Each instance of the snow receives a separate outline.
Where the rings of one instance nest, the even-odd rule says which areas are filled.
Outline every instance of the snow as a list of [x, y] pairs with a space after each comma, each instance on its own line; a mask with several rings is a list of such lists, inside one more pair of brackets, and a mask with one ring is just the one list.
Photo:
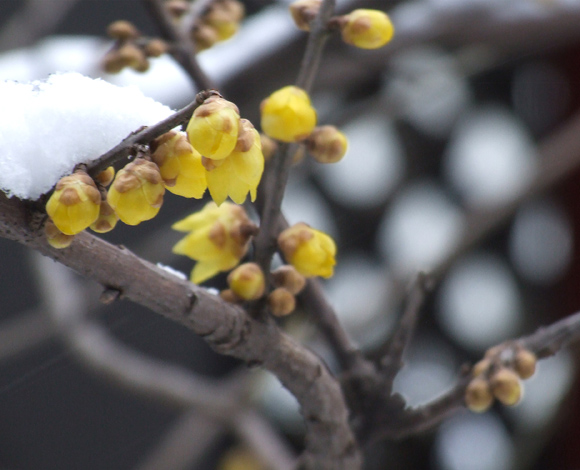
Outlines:
[[0, 82], [0, 149], [0, 188], [9, 195], [25, 199], [35, 199], [52, 188], [59, 178], [70, 172], [76, 164], [94, 160], [141, 126], [154, 124], [172, 114], [171, 109], [143, 95], [136, 87], [118, 87], [99, 79], [94, 80], [77, 73], [63, 73], [49, 76], [45, 81], [22, 83], [12, 81]]
[[157, 263], [157, 267], [158, 267], [169, 273], [174, 276], [178, 277], [178, 278], [183, 280], [187, 280], [187, 276], [182, 272], [175, 269], [167, 265], [165, 265], [161, 263]]

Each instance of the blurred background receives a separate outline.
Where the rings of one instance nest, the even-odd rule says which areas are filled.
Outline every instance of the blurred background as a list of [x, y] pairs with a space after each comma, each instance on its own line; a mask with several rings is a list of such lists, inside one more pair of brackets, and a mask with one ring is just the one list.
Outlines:
[[[326, 283], [328, 295], [350, 335], [371, 356], [390, 337], [408, 282], [418, 270], [438, 267], [473, 230], [472, 220], [483, 220], [526, 192], [528, 185], [540, 178], [545, 164], [542, 144], [580, 110], [580, 3], [575, 0], [385, 0], [378, 2], [338, 1], [342, 13], [363, 5], [391, 13], [397, 38], [383, 50], [367, 52], [344, 45], [337, 36], [329, 41], [313, 96], [321, 124], [337, 124], [351, 142], [346, 158], [336, 165], [322, 166], [307, 157], [295, 166], [283, 208], [291, 222], [304, 221], [332, 235], [339, 245], [336, 275]], [[96, 376], [70, 352], [43, 311], [38, 278], [38, 260], [18, 244], [0, 239], [0, 469], [148, 469], [156, 450], [185, 424], [188, 414], [163, 401], [142, 398]], [[580, 173], [576, 171], [559, 180], [549, 191], [526, 198], [513, 215], [453, 264], [423, 309], [418, 331], [396, 386], [412, 406], [426, 403], [453, 385], [461, 364], [478, 359], [489, 346], [532, 331], [578, 310], [580, 303], [579, 221]], [[577, 350], [568, 350], [540, 363], [538, 374], [525, 383], [524, 401], [512, 410], [498, 407], [483, 415], [459, 412], [434, 430], [400, 442], [380, 442], [367, 449], [367, 469], [500, 470], [580, 469], [580, 397]], [[157, 29], [138, 0], [0, 0], [0, 80], [40, 80], [57, 71], [75, 71], [122, 86], [138, 86], [146, 95], [176, 109], [191, 101], [196, 91], [186, 74], [168, 57], [153, 59], [148, 73], [127, 70], [112, 76], [101, 71], [100, 62], [112, 43], [104, 34], [115, 19], [130, 19], [145, 35], [156, 36]], [[295, 80], [307, 37], [293, 26], [285, 1], [243, 0], [248, 17], [237, 37], [199, 54], [199, 61], [227, 99], [238, 104], [242, 116], [259, 123], [259, 102], [274, 90]], [[98, 287], [76, 278], [70, 287], [83, 292], [90, 315], [118, 341], [132, 349], [219, 381], [244, 366], [213, 352], [189, 331], [127, 301], [100, 306]], [[159, 217], [135, 227], [120, 226], [102, 238], [125, 245], [143, 258], [189, 273], [193, 263], [170, 252], [180, 235], [170, 230], [171, 223], [200, 208], [204, 203], [167, 194]], [[245, 387], [250, 401], [294, 450], [301, 450], [303, 428], [295, 400], [268, 374], [252, 369]], [[221, 429], [196, 454], [171, 468], [239, 470], [260, 468], [234, 433]], [[336, 364], [308, 318], [298, 311], [283, 322], [286, 329], [321, 355], [331, 368]], [[224, 287], [223, 275], [207, 286]]]

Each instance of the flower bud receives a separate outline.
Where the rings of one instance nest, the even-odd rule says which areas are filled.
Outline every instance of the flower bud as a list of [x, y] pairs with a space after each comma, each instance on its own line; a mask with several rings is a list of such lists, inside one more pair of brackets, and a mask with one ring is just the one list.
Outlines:
[[56, 226], [51, 219], [47, 219], [47, 220], [44, 226], [45, 235], [49, 244], [54, 248], [59, 249], [63, 249], [68, 247], [72, 242], [74, 235], [67, 235], [61, 232]]
[[58, 229], [66, 235], [74, 235], [82, 231], [91, 225], [98, 218], [101, 199], [101, 195], [94, 182], [86, 172], [78, 170], [70, 176], [63, 177], [57, 184], [53, 193], [49, 199], [46, 206], [46, 211]]
[[269, 161], [278, 149], [278, 144], [272, 139], [261, 132], [260, 136], [262, 151], [265, 161]]
[[156, 216], [163, 202], [163, 197], [165, 190], [159, 170], [156, 164], [140, 157], [118, 172], [112, 185], [108, 192], [107, 201], [122, 221], [129, 225], [137, 225], [143, 221], [148, 220]]
[[280, 287], [275, 289], [269, 294], [268, 299], [268, 305], [272, 314], [278, 317], [285, 316], [291, 313], [295, 310], [296, 305], [296, 301], [294, 295], [284, 288]]
[[260, 267], [255, 263], [244, 263], [236, 268], [228, 275], [227, 280], [228, 284], [233, 292], [239, 297], [245, 300], [256, 300], [263, 296], [265, 288], [265, 281], [264, 274]]
[[164, 5], [168, 12], [173, 18], [178, 19], [182, 17], [186, 13], [189, 11], [191, 4], [184, 0], [167, 0]]
[[106, 200], [102, 200], [100, 207], [100, 211], [97, 220], [90, 225], [91, 230], [98, 233], [106, 233], [112, 230], [116, 225], [118, 221], [118, 217], [113, 209]]
[[187, 127], [187, 132], [189, 140], [192, 146], [203, 156], [210, 159], [220, 160], [226, 158], [234, 149], [237, 143], [240, 118], [238, 108], [232, 103], [222, 98], [216, 96], [212, 96], [202, 105], [196, 109]]
[[225, 289], [221, 291], [220, 292], [220, 297], [224, 300], [229, 303], [237, 304], [242, 302], [243, 300], [232, 291], [234, 290], [229, 289]]
[[168, 49], [168, 46], [166, 42], [160, 39], [152, 39], [147, 42], [144, 48], [145, 55], [148, 57], [152, 57], [156, 58], [166, 53]]
[[376, 10], [362, 9], [358, 9], [341, 18], [340, 25], [343, 40], [347, 43], [363, 49], [376, 49], [382, 47], [390, 41], [394, 33], [394, 28], [388, 16], [383, 12]]
[[293, 266], [287, 265], [282, 265], [274, 271], [272, 273], [274, 284], [278, 287], [283, 287], [291, 293], [295, 295], [302, 291], [306, 284], [306, 280], [304, 276], [297, 271]]
[[115, 74], [121, 72], [126, 65], [125, 59], [119, 54], [117, 50], [112, 50], [106, 54], [103, 60], [101, 65], [103, 70], [107, 73], [111, 74]]
[[515, 358], [515, 365], [514, 363], [515, 370], [521, 379], [527, 379], [533, 376], [535, 372], [537, 359], [534, 353], [530, 351], [525, 349], [521, 349], [516, 353]]
[[114, 167], [110, 166], [98, 174], [95, 178], [96, 182], [97, 182], [103, 186], [108, 186], [113, 180], [115, 175], [115, 171]]
[[329, 125], [315, 128], [306, 141], [306, 145], [309, 152], [316, 161], [320, 163], [335, 163], [341, 160], [344, 156], [348, 146], [348, 142], [345, 135], [339, 131], [336, 127]]
[[303, 223], [298, 223], [282, 232], [278, 238], [278, 244], [285, 257], [296, 269], [301, 274], [307, 277], [318, 276], [328, 278], [333, 275], [333, 268], [336, 263], [335, 258], [336, 250], [336, 246], [331, 237], [324, 233], [314, 229]]
[[491, 365], [491, 361], [488, 359], [482, 359], [475, 364], [472, 370], [472, 376], [475, 377], [485, 374], [489, 371]]
[[201, 198], [207, 188], [206, 171], [202, 164], [202, 156], [191, 145], [183, 132], [170, 131], [157, 138], [151, 145], [152, 153], [151, 158], [158, 166], [167, 190], [175, 194], [185, 197]]
[[308, 137], [316, 125], [316, 111], [311, 105], [310, 99], [307, 93], [303, 90], [294, 86], [287, 86], [273, 93], [261, 103], [261, 126], [264, 133], [270, 137], [285, 142], [294, 142], [302, 140]]
[[217, 33], [218, 41], [223, 41], [229, 39], [238, 31], [240, 22], [244, 16], [244, 6], [238, 0], [221, 0], [213, 3], [206, 14], [202, 17], [202, 22], [214, 28]]
[[310, 22], [317, 16], [321, 4], [321, 0], [297, 0], [290, 4], [289, 9], [292, 17], [297, 27], [301, 30], [306, 31], [310, 31]]
[[198, 24], [192, 29], [191, 34], [191, 39], [194, 43], [196, 52], [200, 52], [208, 49], [218, 42], [218, 33], [214, 27], [208, 25], [202, 24]]
[[501, 368], [491, 376], [490, 383], [493, 394], [499, 401], [505, 405], [515, 405], [520, 401], [522, 393], [521, 385], [517, 374], [513, 371], [507, 368]]
[[465, 396], [465, 401], [467, 406], [471, 411], [479, 413], [483, 412], [489, 409], [493, 402], [493, 398], [488, 381], [482, 378], [475, 378], [470, 381], [466, 389]]
[[112, 23], [108, 26], [107, 33], [111, 38], [124, 41], [125, 40], [137, 38], [139, 36], [139, 32], [133, 24], [128, 21], [123, 20], [119, 20]]
[[118, 53], [121, 59], [125, 65], [134, 69], [140, 67], [142, 63], [146, 60], [145, 56], [141, 49], [131, 42], [127, 42], [119, 48]]

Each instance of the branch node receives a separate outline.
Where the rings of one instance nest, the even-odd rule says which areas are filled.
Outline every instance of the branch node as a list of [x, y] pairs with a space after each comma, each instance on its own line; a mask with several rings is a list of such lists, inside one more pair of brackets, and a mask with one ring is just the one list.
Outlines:
[[118, 289], [108, 286], [107, 285], [101, 294], [99, 299], [102, 304], [108, 305], [122, 298], [122, 291]]

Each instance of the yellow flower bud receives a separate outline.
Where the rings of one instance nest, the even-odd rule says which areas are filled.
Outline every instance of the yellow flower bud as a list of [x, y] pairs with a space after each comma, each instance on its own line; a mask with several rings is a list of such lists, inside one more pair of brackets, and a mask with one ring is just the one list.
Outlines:
[[515, 370], [521, 379], [527, 379], [533, 376], [535, 372], [537, 359], [534, 353], [525, 349], [521, 349], [516, 353], [515, 358]]
[[191, 145], [203, 156], [210, 159], [220, 160], [226, 158], [234, 149], [237, 143], [239, 122], [239, 112], [236, 106], [222, 98], [214, 96], [206, 100], [205, 103], [196, 109], [187, 127], [187, 132]]
[[252, 201], [256, 200], [257, 188], [264, 170], [264, 158], [261, 151], [261, 146], [259, 134], [252, 126], [250, 133], [252, 137], [252, 143], [247, 151], [240, 151], [234, 150], [226, 159], [219, 161], [220, 165], [208, 171], [206, 175], [208, 188], [213, 200], [219, 205], [223, 203], [228, 195], [235, 203], [242, 204], [245, 200], [249, 192]]
[[336, 127], [329, 125], [317, 127], [308, 138], [306, 142], [307, 149], [314, 159], [320, 163], [335, 163], [341, 160], [344, 156], [347, 150], [348, 142], [345, 135], [339, 131]]
[[44, 227], [45, 235], [49, 244], [54, 248], [59, 249], [63, 249], [69, 246], [74, 238], [74, 235], [67, 235], [61, 232], [56, 226], [51, 219], [47, 219]]
[[483, 412], [489, 409], [493, 402], [493, 396], [488, 381], [482, 378], [475, 378], [470, 381], [466, 389], [465, 396], [465, 401], [467, 406], [471, 411], [479, 413]]
[[229, 39], [238, 31], [240, 22], [243, 19], [245, 11], [243, 4], [235, 0], [221, 0], [213, 3], [206, 14], [202, 18], [202, 22], [214, 28], [217, 33], [218, 41], [223, 41]]
[[233, 270], [228, 276], [227, 281], [230, 288], [239, 298], [246, 300], [256, 300], [263, 296], [265, 288], [265, 279], [264, 274], [260, 267], [255, 263], [244, 263]]
[[219, 206], [210, 201], [203, 209], [174, 224], [172, 228], [178, 231], [191, 232], [173, 247], [173, 253], [187, 256], [197, 261], [191, 275], [193, 283], [200, 283], [212, 277], [219, 272], [229, 270], [236, 266], [240, 260], [247, 252], [251, 235], [256, 234], [257, 228], [250, 220], [242, 207], [229, 203], [225, 203]]
[[101, 195], [94, 182], [86, 172], [82, 171], [77, 171], [72, 175], [63, 177], [57, 184], [53, 193], [49, 199], [46, 206], [46, 211], [58, 229], [66, 235], [74, 235], [82, 231], [91, 225], [98, 218], [101, 199]]
[[292, 17], [297, 27], [301, 30], [306, 31], [310, 31], [310, 23], [316, 16], [320, 10], [321, 0], [297, 0], [290, 4], [289, 9]]
[[154, 151], [151, 156], [152, 160], [158, 165], [160, 172], [165, 184], [166, 189], [175, 194], [185, 197], [198, 199], [202, 197], [207, 187], [206, 172], [202, 164], [202, 157], [189, 143], [185, 134], [180, 132], [171, 131], [157, 138], [150, 146]]
[[297, 271], [293, 266], [287, 265], [283, 265], [272, 272], [272, 275], [274, 283], [277, 287], [283, 287], [291, 293], [295, 295], [302, 291], [306, 284], [306, 280], [304, 276]]
[[151, 219], [156, 216], [163, 202], [163, 197], [165, 190], [159, 169], [156, 164], [140, 157], [118, 172], [112, 185], [108, 192], [107, 199], [110, 206], [114, 209], [120, 220], [129, 225], [137, 225], [143, 221]]
[[115, 171], [114, 167], [110, 166], [109, 167], [98, 174], [95, 178], [96, 182], [97, 182], [103, 186], [108, 186], [113, 180], [115, 175]]
[[296, 269], [301, 274], [307, 277], [318, 276], [328, 278], [333, 275], [333, 268], [336, 263], [335, 258], [336, 250], [336, 246], [331, 237], [324, 233], [314, 229], [303, 223], [298, 223], [282, 232], [278, 238], [278, 244], [285, 257]]
[[269, 294], [268, 299], [268, 305], [272, 314], [279, 317], [288, 315], [294, 311], [296, 306], [296, 301], [294, 295], [284, 288], [280, 287], [275, 289]]
[[515, 405], [520, 401], [522, 394], [522, 388], [517, 374], [511, 370], [506, 368], [502, 368], [493, 374], [490, 380], [490, 383], [493, 394], [499, 401], [505, 405]]
[[100, 207], [100, 211], [97, 220], [90, 225], [91, 230], [98, 233], [105, 233], [111, 231], [116, 225], [118, 221], [118, 217], [113, 209], [106, 200], [102, 200]]
[[347, 43], [363, 49], [376, 49], [382, 47], [390, 41], [394, 33], [394, 28], [388, 16], [382, 11], [366, 9], [358, 9], [341, 18], [341, 30], [343, 40]]
[[285, 142], [293, 142], [302, 140], [309, 136], [316, 125], [316, 111], [311, 105], [310, 99], [307, 93], [303, 90], [294, 86], [287, 86], [275, 92], [263, 101], [261, 105], [261, 126], [264, 133], [270, 137]]

